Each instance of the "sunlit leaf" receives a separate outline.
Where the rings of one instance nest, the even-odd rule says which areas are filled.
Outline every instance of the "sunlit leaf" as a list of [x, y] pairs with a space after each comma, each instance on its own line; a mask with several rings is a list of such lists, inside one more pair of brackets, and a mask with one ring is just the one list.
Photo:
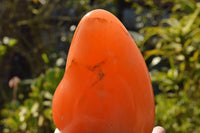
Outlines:
[[0, 56], [6, 55], [5, 54], [7, 50], [6, 46], [2, 45], [0, 45]]
[[183, 35], [187, 34], [190, 30], [191, 27], [198, 15], [200, 11], [200, 7], [198, 7], [192, 15], [187, 17], [188, 21], [185, 26], [185, 28], [184, 26], [182, 30], [183, 34]]
[[42, 56], [42, 58], [46, 64], [49, 63], [49, 59], [46, 53], [44, 53], [40, 56]]
[[52, 118], [52, 109], [48, 108], [49, 109], [45, 109], [43, 113], [46, 119], [47, 117], [50, 121]]
[[18, 41], [15, 39], [10, 39], [8, 45], [9, 46], [11, 47], [17, 44]]
[[40, 114], [38, 122], [38, 126], [41, 126], [39, 127], [43, 126], [44, 121], [44, 117], [41, 115]]

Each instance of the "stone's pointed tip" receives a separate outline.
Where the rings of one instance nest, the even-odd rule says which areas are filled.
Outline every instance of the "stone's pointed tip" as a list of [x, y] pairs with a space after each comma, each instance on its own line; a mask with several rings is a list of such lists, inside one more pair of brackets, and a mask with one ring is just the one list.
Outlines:
[[86, 14], [88, 16], [90, 14], [97, 14], [95, 13], [100, 14], [104, 14], [109, 13], [110, 15], [110, 12], [103, 9], [95, 9], [93, 10], [92, 10]]
[[93, 10], [87, 13], [84, 17], [85, 18], [97, 18], [111, 20], [116, 17], [111, 13], [110, 12], [103, 9], [96, 9], [94, 10]]
[[[84, 24], [87, 23], [86, 25], [88, 25], [87, 21], [88, 22], [92, 22], [90, 23], [97, 22], [101, 22], [99, 23], [104, 25], [106, 23], [113, 27], [112, 25], [115, 24], [115, 28], [113, 29], [116, 29], [118, 27], [122, 28], [122, 30], [126, 32], [127, 35], [128, 31], [127, 30], [121, 22], [115, 15], [110, 12], [103, 9], [96, 9], [94, 10], [93, 10], [87, 13], [81, 20], [79, 24], [77, 29], [76, 29], [78, 32], [79, 27]], [[101, 27], [100, 24], [99, 26]]]

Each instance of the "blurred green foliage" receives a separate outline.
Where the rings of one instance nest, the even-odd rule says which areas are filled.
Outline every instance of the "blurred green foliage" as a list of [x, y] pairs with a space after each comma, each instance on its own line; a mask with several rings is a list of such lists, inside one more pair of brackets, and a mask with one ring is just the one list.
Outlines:
[[[154, 27], [148, 27], [141, 30], [145, 33], [145, 38], [141, 45], [153, 45], [153, 49], [148, 50], [144, 52], [144, 57], [147, 61], [150, 57], [152, 61], [150, 65], [151, 71], [150, 71], [152, 82], [157, 84], [159, 89], [162, 93], [155, 96], [156, 104], [156, 125], [161, 125], [165, 127], [167, 132], [185, 133], [183, 132], [199, 133], [200, 129], [198, 125], [200, 124], [200, 118], [199, 120], [200, 112], [200, 99], [199, 101], [200, 93], [200, 28], [200, 3], [196, 3], [196, 5], [194, 1], [187, 1], [187, 5], [185, 1], [181, 2], [173, 1], [176, 3], [172, 9], [170, 17], [161, 21], [158, 26]], [[185, 14], [181, 13], [182, 14], [177, 13], [177, 9], [185, 12]]]
[[[14, 100], [10, 103], [5, 104], [5, 108], [1, 110], [1, 116], [4, 119], [0, 122], [5, 126], [2, 132], [5, 133], [11, 132], [20, 133], [36, 133], [53, 132], [55, 128], [55, 126], [52, 119], [52, 100], [55, 89], [62, 78], [64, 74], [64, 70], [63, 69], [55, 68], [51, 68], [46, 71], [45, 74], [41, 74], [38, 78], [32, 80], [30, 86], [31, 89], [28, 95], [28, 98], [23, 98], [23, 93], [18, 94], [18, 100]], [[22, 81], [21, 86], [27, 82], [25, 79], [24, 81]], [[18, 90], [19, 89], [24, 89], [19, 86]]]
[[[0, 69], [5, 69], [4, 73], [13, 68], [20, 66], [18, 69], [13, 69], [15, 75], [26, 75], [19, 77], [22, 79], [17, 88], [17, 99], [11, 98], [14, 93], [14, 89], [10, 89], [4, 90], [9, 86], [0, 85], [0, 103], [5, 102], [1, 108], [0, 116], [0, 132], [33, 133], [44, 133], [53, 132], [55, 126], [52, 119], [51, 104], [53, 94], [64, 73], [64, 70], [67, 53], [76, 26], [83, 15], [90, 10], [98, 8], [103, 8], [115, 14], [121, 19], [123, 19], [121, 10], [127, 8], [135, 12], [136, 19], [136, 30], [130, 32], [141, 51], [146, 61], [150, 74], [154, 89], [156, 106], [156, 125], [160, 125], [164, 127], [167, 132], [184, 133], [188, 132], [195, 133], [199, 133], [200, 117], [200, 55], [200, 4], [195, 0], [127, 0], [123, 1], [113, 0], [69, 0], [65, 1], [59, 0], [52, 1], [44, 0], [13, 0], [0, 1], [0, 62], [5, 64], [0, 66]], [[23, 64], [16, 64], [7, 62], [15, 62], [16, 55]], [[12, 77], [3, 76], [6, 82]], [[22, 66], [25, 62], [25, 67]]]

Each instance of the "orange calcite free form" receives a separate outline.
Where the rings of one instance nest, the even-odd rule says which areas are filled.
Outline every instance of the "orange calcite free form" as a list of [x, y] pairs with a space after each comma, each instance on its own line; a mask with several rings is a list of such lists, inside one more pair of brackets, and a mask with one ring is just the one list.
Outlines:
[[155, 116], [154, 97], [151, 82], [145, 62], [135, 43], [122, 23], [113, 15], [105, 10], [98, 9], [90, 12], [83, 17], [76, 30], [70, 48], [66, 65], [65, 75], [57, 88], [53, 98], [53, 119], [57, 127], [61, 133], [151, 133], [153, 129]]

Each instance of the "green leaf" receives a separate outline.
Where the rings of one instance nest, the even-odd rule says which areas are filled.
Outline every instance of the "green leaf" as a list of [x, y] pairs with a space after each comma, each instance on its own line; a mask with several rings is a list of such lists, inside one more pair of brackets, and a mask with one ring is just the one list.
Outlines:
[[153, 36], [158, 34], [160, 29], [160, 27], [147, 27], [149, 28], [145, 28], [140, 31], [141, 32], [145, 32], [145, 36], [143, 42], [141, 43], [144, 43], [148, 40]]
[[190, 61], [192, 62], [197, 61], [200, 54], [200, 53], [197, 49], [197, 52], [196, 50], [192, 57], [190, 57]]
[[161, 21], [161, 25], [162, 24], [166, 23], [170, 25], [168, 26], [175, 27], [180, 27], [181, 25], [179, 21], [175, 18], [168, 18], [170, 19], [165, 19]]
[[19, 124], [18, 126], [19, 123], [18, 123], [11, 117], [3, 120], [2, 119], [2, 123], [6, 124], [9, 128], [14, 129], [15, 132], [17, 128], [18, 129]]
[[194, 22], [199, 14], [200, 10], [200, 8], [199, 6], [191, 16], [187, 16], [188, 21], [189, 20], [183, 28], [182, 31], [183, 35], [186, 35], [191, 29], [191, 27]]
[[53, 99], [53, 95], [49, 92], [48, 91], [44, 91], [44, 98], [51, 100]]
[[47, 70], [46, 74], [45, 72], [46, 81], [43, 85], [46, 91], [47, 90], [51, 90], [51, 93], [53, 93], [57, 87], [63, 76], [64, 75], [64, 71], [60, 69], [56, 68], [58, 69], [51, 69]]
[[52, 107], [51, 104], [52, 106], [52, 102], [47, 100], [45, 101], [43, 101], [43, 105], [47, 107]]
[[7, 50], [7, 47], [3, 45], [0, 45], [0, 56], [6, 55], [5, 54]]
[[30, 111], [34, 103], [32, 99], [28, 99], [26, 100], [25, 100], [24, 104], [26, 108]]
[[154, 50], [149, 50], [144, 53], [144, 59], [146, 60], [150, 57], [154, 55], [158, 56], [159, 55], [165, 55], [165, 51], [164, 51], [157, 49], [152, 49]]
[[53, 109], [50, 108], [46, 109], [43, 111], [44, 117], [50, 120], [52, 120], [52, 110]]
[[9, 46], [11, 47], [17, 44], [18, 41], [15, 39], [10, 39], [8, 45]]
[[40, 56], [42, 56], [42, 58], [47, 65], [49, 63], [49, 59], [46, 53], [44, 53]]
[[39, 116], [38, 125], [39, 127], [43, 126], [44, 121], [44, 117], [41, 115]]

